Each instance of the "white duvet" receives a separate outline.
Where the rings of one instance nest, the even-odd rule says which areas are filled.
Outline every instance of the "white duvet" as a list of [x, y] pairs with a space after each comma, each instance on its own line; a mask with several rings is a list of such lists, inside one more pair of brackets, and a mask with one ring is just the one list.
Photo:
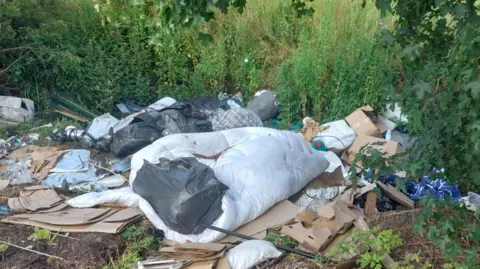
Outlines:
[[[303, 188], [309, 181], [326, 171], [330, 164], [326, 157], [331, 158], [331, 153], [318, 152], [310, 147], [299, 134], [287, 131], [279, 131], [274, 129], [249, 127], [216, 132], [204, 133], [177, 134], [164, 137], [134, 154], [132, 161], [132, 170], [130, 176], [130, 187], [134, 181], [137, 171], [142, 167], [144, 159], [157, 164], [159, 158], [174, 159], [184, 157], [194, 157], [200, 155], [209, 157], [219, 155], [216, 160], [212, 159], [196, 158], [201, 162], [212, 168], [218, 180], [222, 181], [229, 188], [222, 200], [223, 213], [212, 225], [229, 230], [234, 230], [240, 226], [253, 220], [262, 214], [276, 203], [286, 199]], [[90, 207], [97, 204], [106, 203], [119, 203], [131, 206], [138, 206], [155, 227], [164, 231], [166, 238], [179, 242], [184, 242], [188, 240], [194, 242], [213, 242], [221, 238], [224, 234], [208, 229], [198, 235], [189, 235], [181, 234], [169, 229], [157, 215], [148, 202], [135, 194], [128, 188], [97, 193], [89, 193], [75, 198], [67, 202], [73, 207]], [[158, 195], [162, 195], [162, 190], [158, 190]]]

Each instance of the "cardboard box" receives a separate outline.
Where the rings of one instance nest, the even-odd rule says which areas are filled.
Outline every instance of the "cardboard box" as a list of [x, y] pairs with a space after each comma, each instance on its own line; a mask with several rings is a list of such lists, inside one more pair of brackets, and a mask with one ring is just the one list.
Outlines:
[[[361, 148], [367, 144], [371, 144], [377, 142], [384, 142], [384, 145], [372, 145], [372, 147], [382, 152], [386, 153], [386, 156], [391, 156], [400, 153], [404, 151], [403, 147], [398, 143], [394, 141], [387, 141], [387, 140], [370, 136], [359, 135], [354, 141], [352, 145], [341, 158], [345, 159], [348, 163], [352, 163], [357, 153], [359, 153]], [[362, 166], [359, 162], [357, 165]]]
[[346, 121], [355, 132], [358, 135], [362, 135], [378, 137], [382, 137], [382, 133], [388, 130], [382, 123], [379, 119], [377, 114], [374, 111], [372, 107], [368, 106], [364, 106], [359, 108], [345, 118]]

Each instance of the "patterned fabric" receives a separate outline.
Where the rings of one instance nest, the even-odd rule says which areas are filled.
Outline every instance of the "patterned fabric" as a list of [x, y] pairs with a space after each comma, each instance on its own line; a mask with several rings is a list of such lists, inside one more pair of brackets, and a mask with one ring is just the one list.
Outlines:
[[228, 110], [218, 109], [210, 116], [210, 120], [212, 124], [212, 129], [215, 131], [245, 127], [263, 127], [263, 124], [259, 116], [250, 110], [241, 108], [231, 109]]
[[[379, 179], [396, 187], [397, 178], [404, 181], [407, 192], [408, 197], [413, 200], [418, 200], [430, 194], [437, 198], [442, 199], [448, 195], [453, 201], [459, 201], [462, 195], [459, 189], [454, 185], [450, 184], [441, 176], [440, 172], [436, 169], [432, 169], [432, 172], [427, 175], [425, 175], [421, 181], [406, 180], [406, 179], [394, 175], [387, 178], [382, 177]], [[370, 170], [368, 174], [373, 175], [373, 170]], [[370, 176], [366, 176], [366, 178], [370, 178]]]

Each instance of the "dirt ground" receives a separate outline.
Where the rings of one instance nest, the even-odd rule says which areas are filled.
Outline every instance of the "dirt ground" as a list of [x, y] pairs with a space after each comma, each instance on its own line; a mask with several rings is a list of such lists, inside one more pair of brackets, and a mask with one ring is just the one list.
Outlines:
[[[45, 268], [101, 268], [112, 260], [116, 260], [118, 256], [122, 254], [126, 246], [125, 241], [120, 235], [97, 233], [84, 233], [70, 234], [60, 233], [51, 245], [43, 241], [37, 241], [29, 240], [29, 236], [34, 233], [34, 228], [29, 226], [8, 224], [0, 222], [0, 240], [6, 242], [22, 247], [59, 257], [59, 259], [54, 258], [49, 261], [49, 257], [38, 254], [11, 246], [5, 251], [0, 259], [0, 269], [26, 269], [30, 268], [34, 269]], [[18, 196], [22, 187], [9, 187], [0, 192], [0, 204], [6, 204], [8, 198]]]
[[[66, 236], [58, 236], [53, 244], [29, 240], [28, 238], [34, 231], [33, 227], [0, 223], [0, 240], [22, 247], [59, 257], [62, 259], [49, 259], [45, 256], [11, 246], [6, 250], [0, 258], [0, 268], [16, 268], [20, 269], [29, 268], [100, 268], [117, 260], [126, 248], [126, 242], [120, 235], [104, 234], [98, 233], [70, 234]], [[417, 234], [412, 231], [412, 223], [419, 210], [411, 210], [406, 213], [384, 213], [377, 219], [368, 221], [369, 227], [378, 226], [392, 229], [400, 234], [404, 245], [392, 251], [391, 256], [396, 261], [403, 260], [405, 255], [419, 253], [420, 259], [419, 266], [428, 261], [436, 268], [442, 268], [445, 262], [441, 257], [440, 251], [423, 234]], [[321, 268], [311, 260], [297, 255], [290, 254], [275, 264], [266, 266], [262, 264], [259, 268], [290, 269]], [[0, 191], [0, 205], [6, 205], [8, 198], [18, 196], [23, 187], [15, 186]], [[97, 160], [99, 165], [103, 164], [101, 160], [111, 159], [110, 155], [92, 151], [92, 159]]]
[[[10, 246], [1, 258], [0, 263], [0, 269], [13, 268], [23, 269], [34, 268], [100, 268], [117, 260], [126, 248], [125, 240], [119, 235], [95, 233], [75, 234], [70, 234], [66, 236], [58, 236], [53, 244], [29, 240], [28, 238], [34, 231], [33, 227], [0, 223], [0, 240], [44, 253], [62, 258], [50, 260], [45, 256]], [[369, 227], [378, 226], [392, 229], [400, 234], [404, 245], [392, 251], [391, 256], [396, 261], [403, 260], [405, 255], [419, 253], [421, 260], [419, 266], [428, 261], [436, 268], [442, 268], [445, 262], [441, 257], [440, 251], [423, 235], [412, 232], [412, 223], [419, 210], [414, 210], [402, 212], [383, 213], [378, 219], [369, 221]], [[302, 269], [321, 268], [317, 264], [306, 258], [296, 255], [290, 254], [277, 263], [266, 267], [276, 269]], [[18, 196], [22, 187], [9, 187], [0, 192], [0, 204], [6, 204], [8, 198]], [[257, 268], [263, 268], [264, 264]]]
[[[419, 209], [408, 210], [397, 212], [387, 212], [383, 213], [376, 219], [368, 221], [370, 227], [378, 226], [384, 229], [390, 229], [399, 234], [403, 243], [403, 246], [393, 249], [390, 255], [394, 261], [403, 261], [407, 255], [419, 254], [420, 260], [418, 263], [410, 263], [415, 268], [419, 268], [428, 261], [432, 264], [433, 269], [442, 268], [446, 261], [442, 259], [440, 249], [430, 242], [426, 236], [412, 231], [412, 226], [414, 218], [420, 213]], [[288, 255], [278, 263], [267, 268], [278, 269], [302, 269], [325, 268], [316, 264], [311, 260], [297, 255]], [[332, 266], [327, 266], [326, 268], [334, 268], [333, 264]], [[356, 269], [361, 267], [352, 267]]]
[[124, 240], [118, 235], [94, 233], [76, 234], [69, 234], [68, 237], [61, 236], [57, 236], [55, 241], [51, 244], [43, 242], [29, 240], [28, 238], [34, 231], [33, 227], [0, 223], [0, 240], [44, 253], [62, 258], [62, 260], [55, 258], [49, 261], [49, 257], [41, 255], [14, 247], [10, 246], [4, 254], [0, 263], [0, 268], [16, 268], [20, 269], [35, 268], [101, 268], [112, 260], [116, 260], [117, 256], [122, 253], [125, 247]]

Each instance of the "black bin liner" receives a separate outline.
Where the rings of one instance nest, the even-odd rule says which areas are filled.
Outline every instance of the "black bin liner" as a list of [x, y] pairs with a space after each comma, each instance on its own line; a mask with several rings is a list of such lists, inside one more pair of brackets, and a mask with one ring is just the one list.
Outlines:
[[170, 229], [183, 234], [199, 234], [206, 229], [199, 224], [211, 225], [223, 212], [221, 200], [228, 188], [228, 187], [216, 179], [213, 170], [209, 167], [199, 162], [194, 158], [181, 158], [172, 161], [165, 159], [160, 159], [160, 164], [152, 164], [145, 160], [142, 168], [138, 170], [135, 180], [132, 187], [134, 192], [138, 194], [150, 203], [157, 214]]
[[[207, 132], [212, 132], [212, 125], [207, 116], [207, 111], [188, 103], [179, 102], [159, 111], [146, 112], [136, 116], [132, 122], [127, 126], [116, 132], [113, 136], [112, 142], [110, 146], [110, 151], [118, 158], [123, 158], [134, 153], [158, 139], [166, 135], [180, 133]], [[205, 107], [215, 106], [215, 102], [209, 106], [205, 105]], [[202, 103], [196, 105], [200, 107]]]
[[161, 130], [155, 126], [145, 122], [140, 122], [138, 123], [129, 125], [116, 132], [112, 140], [110, 147], [110, 151], [118, 158], [123, 158], [128, 156], [136, 152], [146, 146], [152, 143], [156, 140], [162, 137]]

